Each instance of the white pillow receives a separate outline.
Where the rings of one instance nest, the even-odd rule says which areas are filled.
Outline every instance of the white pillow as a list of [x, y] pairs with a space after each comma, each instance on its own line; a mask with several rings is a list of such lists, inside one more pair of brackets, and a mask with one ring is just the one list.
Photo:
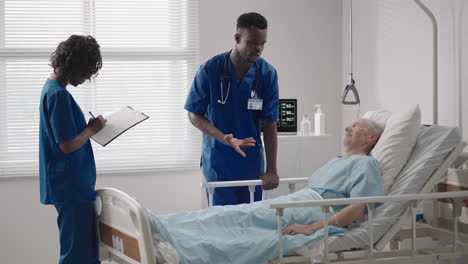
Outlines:
[[388, 111], [375, 111], [371, 113], [367, 113], [362, 117], [368, 118], [382, 125], [385, 124], [385, 128], [379, 140], [369, 155], [373, 156], [378, 161], [380, 166], [384, 191], [386, 193], [396, 177], [406, 163], [414, 145], [415, 145], [417, 135], [419, 130], [421, 119], [421, 114], [419, 104], [403, 112], [390, 114]]

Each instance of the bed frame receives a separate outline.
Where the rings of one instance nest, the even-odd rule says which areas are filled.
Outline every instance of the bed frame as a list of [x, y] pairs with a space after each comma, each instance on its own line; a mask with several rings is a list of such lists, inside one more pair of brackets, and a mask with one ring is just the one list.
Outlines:
[[98, 189], [95, 204], [97, 231], [100, 243], [100, 261], [113, 261], [117, 263], [128, 264], [156, 264], [156, 259], [153, 247], [150, 223], [146, 210], [138, 201], [127, 194], [119, 190], [111, 188]]
[[[320, 200], [321, 201], [304, 201], [281, 203], [273, 203], [269, 206], [277, 211], [278, 219], [278, 236], [281, 237], [282, 216], [285, 208], [312, 206], [321, 206], [324, 212], [328, 212], [331, 205], [346, 205], [356, 203], [366, 203], [368, 207], [369, 229], [369, 245], [374, 245], [365, 250], [344, 251], [336, 253], [328, 252], [329, 239], [327, 230], [323, 241], [324, 257], [321, 263], [347, 263], [351, 264], [366, 263], [424, 263], [444, 259], [450, 259], [454, 264], [456, 259], [463, 256], [468, 257], [468, 236], [460, 234], [458, 230], [458, 219], [461, 215], [462, 200], [468, 198], [468, 191], [436, 193], [430, 193], [434, 186], [441, 181], [447, 170], [466, 146], [466, 142], [461, 142], [451, 152], [440, 167], [434, 172], [419, 194], [415, 195], [395, 195], [391, 196]], [[121, 191], [110, 188], [97, 189], [96, 209], [97, 217], [96, 221], [100, 243], [100, 260], [105, 261], [112, 261], [123, 264], [156, 264], [149, 219], [146, 210], [138, 201]], [[428, 199], [450, 199], [452, 203], [453, 229], [449, 230], [427, 224], [416, 223], [415, 210], [418, 203]], [[409, 205], [396, 223], [376, 242], [373, 237], [372, 224], [375, 203], [388, 201], [408, 201]], [[261, 181], [203, 183], [202, 187], [206, 188], [211, 195], [216, 187], [238, 186], [249, 186], [252, 196], [256, 185], [261, 185]], [[435, 240], [449, 241], [451, 245], [447, 247], [417, 249], [416, 238], [429, 237]], [[283, 256], [280, 238], [278, 257], [273, 263], [310, 263], [310, 258], [303, 256]], [[305, 182], [307, 178], [280, 179], [281, 184], [288, 184], [290, 191], [294, 191], [295, 184]], [[399, 247], [404, 239], [411, 239], [411, 249], [404, 250]], [[404, 229], [403, 224], [411, 218], [411, 229]], [[383, 250], [387, 245], [391, 245], [389, 250]]]

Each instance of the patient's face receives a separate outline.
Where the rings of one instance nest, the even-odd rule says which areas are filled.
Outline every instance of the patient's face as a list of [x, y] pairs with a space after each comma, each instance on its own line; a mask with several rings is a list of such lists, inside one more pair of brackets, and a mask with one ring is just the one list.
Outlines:
[[368, 129], [368, 126], [365, 120], [361, 119], [357, 119], [359, 120], [354, 121], [352, 125], [346, 127], [346, 132], [344, 140], [344, 144], [351, 147], [354, 146], [360, 146], [364, 144], [368, 143], [368, 141], [370, 133]]

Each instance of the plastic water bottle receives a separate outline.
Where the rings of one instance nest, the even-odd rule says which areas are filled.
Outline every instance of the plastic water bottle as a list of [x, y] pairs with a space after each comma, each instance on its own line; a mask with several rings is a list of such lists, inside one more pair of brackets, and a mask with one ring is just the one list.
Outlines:
[[301, 121], [301, 135], [304, 136], [310, 136], [312, 135], [311, 130], [311, 122], [307, 113], [305, 113], [302, 120]]

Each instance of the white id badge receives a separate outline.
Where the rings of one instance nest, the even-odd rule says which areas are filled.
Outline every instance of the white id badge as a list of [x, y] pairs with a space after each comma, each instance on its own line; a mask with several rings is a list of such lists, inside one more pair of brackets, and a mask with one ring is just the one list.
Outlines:
[[252, 98], [248, 100], [248, 104], [247, 108], [250, 110], [262, 110], [262, 108], [263, 100], [261, 99], [252, 99]]

